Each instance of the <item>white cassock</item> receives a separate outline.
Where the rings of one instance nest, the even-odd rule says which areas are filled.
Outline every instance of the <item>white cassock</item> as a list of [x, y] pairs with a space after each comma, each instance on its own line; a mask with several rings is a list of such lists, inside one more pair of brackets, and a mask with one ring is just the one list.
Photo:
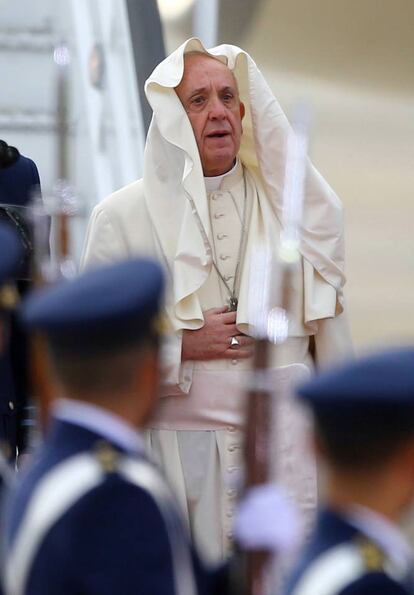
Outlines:
[[[180, 81], [183, 69], [183, 52], [195, 50], [205, 51], [198, 40], [190, 40], [159, 65], [146, 83], [146, 91], [154, 113], [146, 144], [144, 178], [116, 192], [94, 208], [88, 230], [83, 257], [83, 266], [109, 262], [137, 254], [155, 256], [164, 264], [168, 281], [166, 312], [169, 329], [163, 345], [163, 386], [159, 406], [148, 434], [148, 441], [154, 457], [161, 463], [187, 515], [193, 535], [207, 559], [215, 561], [225, 556], [231, 543], [233, 510], [242, 464], [242, 433], [245, 389], [250, 362], [243, 360], [221, 360], [181, 363], [181, 337], [183, 329], [197, 329], [203, 325], [203, 310], [227, 304], [229, 295], [213, 264], [213, 259], [231, 289], [239, 260], [236, 291], [238, 297], [237, 324], [241, 332], [248, 330], [250, 258], [254, 246], [259, 242], [277, 247], [280, 233], [281, 190], [284, 172], [284, 144], [288, 122], [252, 59], [235, 46], [222, 46], [209, 51], [225, 60], [235, 73], [246, 112], [239, 161], [227, 175], [204, 179], [196, 144], [189, 121], [173, 89]], [[323, 363], [345, 355], [351, 351], [349, 332], [343, 312], [343, 247], [341, 207], [338, 199], [320, 175], [309, 164], [301, 264], [297, 271], [293, 312], [287, 342], [271, 353], [271, 368], [281, 367], [276, 382], [287, 386], [307, 375], [305, 366], [283, 367], [292, 364], [311, 365], [309, 354], [309, 336], [314, 335], [318, 360]], [[278, 408], [277, 456], [280, 474], [305, 512], [305, 519], [310, 522], [316, 503], [316, 471], [305, 438], [307, 420], [294, 403], [285, 397]], [[241, 234], [244, 209], [246, 213], [246, 232]]]

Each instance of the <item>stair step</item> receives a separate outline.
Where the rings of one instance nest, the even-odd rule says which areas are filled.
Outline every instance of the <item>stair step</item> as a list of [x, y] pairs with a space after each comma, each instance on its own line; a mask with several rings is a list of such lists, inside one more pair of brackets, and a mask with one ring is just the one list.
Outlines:
[[[57, 128], [56, 123], [56, 116], [55, 112], [44, 111], [5, 109], [0, 109], [0, 130], [14, 131], [35, 132], [39, 132], [43, 133], [48, 132], [56, 132]], [[75, 125], [73, 123], [69, 125], [69, 134], [74, 132]]]
[[52, 29], [48, 27], [40, 28], [0, 28], [0, 51], [17, 52], [51, 53], [58, 40], [56, 35]]

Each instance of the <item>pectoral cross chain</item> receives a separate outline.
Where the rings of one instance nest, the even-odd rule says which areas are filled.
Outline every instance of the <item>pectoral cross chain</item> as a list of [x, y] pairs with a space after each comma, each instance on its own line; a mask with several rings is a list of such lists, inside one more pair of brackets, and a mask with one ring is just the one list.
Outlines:
[[233, 295], [232, 294], [229, 298], [228, 302], [229, 306], [229, 311], [237, 311], [238, 301], [238, 299]]

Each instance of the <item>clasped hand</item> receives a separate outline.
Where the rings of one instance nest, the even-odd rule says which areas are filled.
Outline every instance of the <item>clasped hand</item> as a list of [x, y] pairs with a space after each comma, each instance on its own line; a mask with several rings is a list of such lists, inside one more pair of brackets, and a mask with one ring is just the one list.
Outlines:
[[[218, 308], [214, 308], [204, 311], [204, 326], [197, 330], [184, 330], [182, 338], [182, 361], [189, 360], [237, 359], [244, 359], [252, 356], [252, 346], [254, 342], [252, 338], [239, 332], [236, 326], [236, 312], [230, 310], [225, 306]], [[239, 345], [231, 346], [232, 337], [236, 337]]]

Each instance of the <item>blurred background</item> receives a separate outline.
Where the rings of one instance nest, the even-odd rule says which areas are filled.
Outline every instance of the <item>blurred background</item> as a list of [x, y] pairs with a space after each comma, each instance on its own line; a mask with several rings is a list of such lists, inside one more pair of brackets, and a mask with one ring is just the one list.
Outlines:
[[69, 106], [69, 160], [67, 176], [76, 191], [80, 208], [79, 218], [72, 224], [71, 249], [78, 260], [89, 214], [94, 205], [112, 191], [139, 177], [142, 172], [142, 152], [150, 114], [143, 95], [144, 79], [163, 56], [194, 34], [208, 46], [226, 42], [241, 46], [253, 56], [289, 117], [296, 100], [307, 97], [313, 107], [311, 158], [342, 199], [346, 210], [347, 268], [347, 296], [354, 339], [359, 352], [391, 344], [414, 341], [414, 35], [414, 3], [410, 0], [383, 2], [376, 0], [179, 0], [13, 0], [0, 0], [0, 137], [37, 162], [45, 196], [50, 193], [57, 175], [57, 132], [56, 119], [57, 67], [53, 60], [54, 47], [64, 40], [69, 46], [72, 61], [66, 71]]

